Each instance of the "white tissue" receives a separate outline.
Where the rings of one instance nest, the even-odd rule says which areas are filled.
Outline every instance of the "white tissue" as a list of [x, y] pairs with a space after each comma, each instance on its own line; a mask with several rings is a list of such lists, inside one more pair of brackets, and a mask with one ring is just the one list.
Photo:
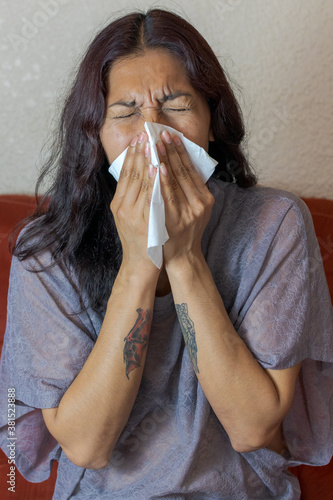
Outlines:
[[[160, 181], [160, 173], [159, 168], [160, 163], [156, 145], [163, 130], [168, 130], [170, 134], [174, 134], [180, 137], [183, 143], [193, 165], [197, 170], [204, 182], [206, 182], [212, 174], [218, 162], [209, 156], [205, 150], [191, 141], [185, 138], [182, 133], [170, 127], [160, 124], [149, 122], [145, 122], [144, 126], [149, 138], [151, 153], [151, 162], [157, 169], [153, 189], [149, 216], [148, 229], [147, 253], [157, 267], [161, 268], [163, 261], [163, 256], [162, 247], [169, 238], [165, 225], [165, 215], [164, 202], [161, 194]], [[127, 153], [127, 148], [114, 160], [109, 169], [109, 171], [117, 181]]]

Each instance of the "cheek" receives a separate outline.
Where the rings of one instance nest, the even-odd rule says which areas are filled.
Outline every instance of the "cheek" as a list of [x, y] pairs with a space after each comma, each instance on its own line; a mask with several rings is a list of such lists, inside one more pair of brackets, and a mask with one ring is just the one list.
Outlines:
[[208, 116], [206, 120], [202, 120], [198, 125], [196, 136], [196, 140], [192, 141], [194, 142], [203, 148], [208, 152], [210, 137], [211, 139], [211, 128], [210, 115]]
[[130, 135], [122, 133], [118, 131], [107, 129], [101, 129], [100, 136], [101, 142], [107, 157], [110, 164], [128, 147], [132, 138]]
[[187, 138], [207, 151], [208, 151], [209, 141], [209, 134], [210, 130], [209, 127], [210, 123], [204, 123], [198, 120], [192, 120], [186, 129], [181, 130], [185, 137]]

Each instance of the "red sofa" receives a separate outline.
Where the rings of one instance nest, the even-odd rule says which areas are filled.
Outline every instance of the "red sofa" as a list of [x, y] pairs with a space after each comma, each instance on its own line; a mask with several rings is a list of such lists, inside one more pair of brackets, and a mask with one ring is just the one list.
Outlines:
[[[8, 251], [8, 234], [15, 224], [31, 213], [35, 206], [35, 202], [33, 197], [22, 195], [0, 195], [0, 322], [0, 348], [2, 348], [3, 338], [5, 327], [7, 294], [11, 256]], [[317, 199], [305, 199], [313, 218], [331, 294], [333, 302], [333, 200]], [[7, 490], [7, 476], [9, 469], [7, 459], [0, 449], [0, 498], [5, 499], [14, 497], [18, 500], [47, 500], [52, 498], [56, 476], [56, 464], [53, 468], [50, 478], [42, 483], [28, 483], [16, 470], [16, 491], [14, 495]], [[300, 480], [302, 492], [301, 500], [328, 500], [333, 498], [333, 460], [329, 465], [322, 467], [314, 467], [302, 466], [290, 469]]]

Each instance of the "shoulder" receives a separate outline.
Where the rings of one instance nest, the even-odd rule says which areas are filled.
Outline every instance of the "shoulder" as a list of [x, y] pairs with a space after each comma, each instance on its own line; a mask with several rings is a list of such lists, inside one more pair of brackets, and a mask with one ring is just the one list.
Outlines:
[[[18, 235], [14, 249], [13, 263], [20, 262], [23, 268], [27, 270], [35, 271], [52, 268], [57, 262], [54, 250], [54, 245], [51, 244], [45, 248], [45, 243], [41, 244], [41, 238], [39, 232], [39, 220], [35, 220], [30, 222], [22, 229]], [[61, 265], [62, 268], [67, 266]]]
[[71, 325], [70, 328], [78, 328], [94, 339], [100, 326], [101, 316], [91, 309], [87, 295], [81, 288], [77, 274], [69, 264], [61, 260], [56, 260], [50, 251], [43, 251], [37, 254], [21, 260], [17, 257], [13, 257], [11, 266], [8, 293], [8, 312], [7, 316], [11, 325], [20, 323], [18, 331], [25, 331], [25, 327], [19, 322], [25, 321], [28, 317], [30, 325], [39, 319], [41, 324], [35, 330], [50, 323], [62, 324], [63, 331], [65, 331], [65, 324]]
[[78, 290], [78, 285], [75, 270], [66, 262], [57, 258], [54, 253], [52, 247], [38, 251], [38, 239], [34, 234], [34, 222], [31, 222], [21, 231], [17, 239], [18, 246], [17, 246], [12, 259], [10, 277], [10, 286], [15, 283], [16, 287], [33, 290], [41, 287], [49, 292], [51, 288], [56, 289], [63, 290], [64, 292], [69, 291]]
[[313, 229], [312, 217], [308, 208], [304, 201], [299, 197], [291, 192], [259, 185], [249, 188], [241, 188], [235, 184], [227, 183], [214, 179], [209, 182], [209, 188], [214, 196], [217, 210], [230, 219], [231, 223], [237, 226], [243, 226], [249, 229], [260, 225], [269, 226], [280, 227], [283, 221], [288, 221], [299, 228], [303, 227], [307, 232], [312, 233]]
[[224, 182], [217, 179], [212, 179], [208, 182], [208, 186], [217, 202], [219, 203], [222, 199], [232, 205], [247, 208], [251, 206], [255, 207], [269, 204], [273, 207], [280, 207], [281, 210], [295, 206], [302, 211], [308, 212], [307, 206], [301, 198], [291, 192], [275, 188], [259, 185], [248, 188], [240, 188], [237, 184]]

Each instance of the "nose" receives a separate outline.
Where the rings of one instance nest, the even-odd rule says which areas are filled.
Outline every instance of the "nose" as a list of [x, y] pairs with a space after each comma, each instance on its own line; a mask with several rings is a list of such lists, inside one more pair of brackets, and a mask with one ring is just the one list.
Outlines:
[[161, 110], [157, 107], [145, 107], [141, 109], [142, 119], [143, 123], [145, 122], [149, 122], [165, 124], [166, 126], [165, 119]]

